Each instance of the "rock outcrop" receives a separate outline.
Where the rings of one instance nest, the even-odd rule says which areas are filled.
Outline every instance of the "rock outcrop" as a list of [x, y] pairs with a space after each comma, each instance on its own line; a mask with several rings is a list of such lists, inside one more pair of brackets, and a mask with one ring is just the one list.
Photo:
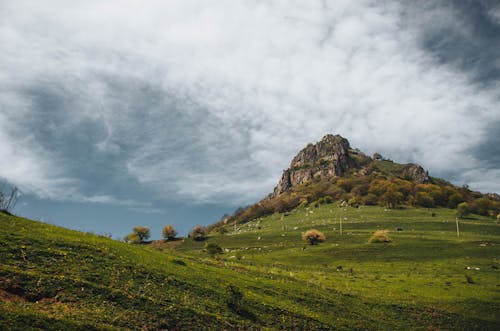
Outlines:
[[420, 166], [416, 164], [409, 164], [402, 170], [402, 174], [403, 178], [410, 180], [416, 183], [423, 184], [432, 182], [431, 181], [431, 179], [427, 171], [426, 171]]
[[284, 170], [281, 178], [274, 190], [268, 197], [273, 198], [299, 185], [309, 181], [315, 178], [329, 178], [337, 176], [342, 176], [350, 169], [354, 168], [356, 164], [354, 160], [349, 153], [349, 141], [339, 135], [334, 135], [328, 134], [315, 144], [309, 144], [296, 155], [291, 162], [289, 169]]

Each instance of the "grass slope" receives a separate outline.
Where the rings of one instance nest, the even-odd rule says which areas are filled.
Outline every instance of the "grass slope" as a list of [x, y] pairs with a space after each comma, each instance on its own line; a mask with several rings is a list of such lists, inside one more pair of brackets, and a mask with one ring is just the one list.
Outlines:
[[[498, 258], [500, 239], [500, 228], [490, 219], [478, 217], [462, 221], [460, 241], [456, 237], [453, 210], [436, 209], [437, 217], [423, 209], [394, 210], [386, 211], [381, 207], [343, 208], [331, 204], [315, 208], [298, 208], [288, 215], [277, 214], [229, 228], [229, 234], [210, 236], [208, 242], [217, 242], [227, 251], [215, 260], [202, 251], [204, 243], [188, 240], [172, 249], [127, 244], [16, 217], [0, 214], [0, 329], [82, 329], [89, 330], [164, 329], [181, 330], [202, 329], [327, 330], [331, 329], [360, 330], [414, 329], [493, 330], [498, 326], [499, 296]], [[239, 287], [244, 295], [242, 309], [237, 313], [228, 308], [226, 289], [230, 283]], [[326, 242], [316, 246], [305, 246], [300, 237], [301, 232], [312, 227], [322, 231], [328, 236]], [[390, 231], [391, 244], [367, 244], [368, 237], [377, 229], [391, 229], [402, 227], [402, 232]], [[339, 235], [339, 216], [343, 219], [343, 236]], [[474, 284], [466, 282], [465, 274], [471, 278]]]

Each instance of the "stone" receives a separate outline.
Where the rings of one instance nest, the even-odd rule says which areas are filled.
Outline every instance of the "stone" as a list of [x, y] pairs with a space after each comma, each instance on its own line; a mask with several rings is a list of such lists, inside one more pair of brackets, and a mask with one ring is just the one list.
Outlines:
[[315, 178], [321, 179], [342, 176], [348, 171], [356, 166], [354, 159], [350, 156], [349, 151], [350, 146], [348, 140], [338, 135], [327, 134], [317, 144], [309, 144], [298, 153], [292, 160], [288, 169], [284, 170], [280, 180], [273, 192], [268, 197], [273, 198], [293, 189], [295, 187], [310, 181]]
[[416, 164], [408, 164], [402, 171], [402, 175], [404, 178], [420, 184], [430, 183], [431, 179], [427, 171], [426, 171], [420, 166]]

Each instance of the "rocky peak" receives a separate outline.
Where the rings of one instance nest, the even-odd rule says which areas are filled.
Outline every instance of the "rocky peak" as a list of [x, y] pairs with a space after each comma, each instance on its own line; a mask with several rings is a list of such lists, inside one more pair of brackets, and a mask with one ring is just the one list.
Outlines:
[[273, 198], [285, 192], [290, 190], [294, 187], [309, 181], [316, 177], [323, 178], [327, 178], [344, 175], [344, 173], [355, 166], [355, 162], [349, 154], [349, 144], [348, 140], [338, 135], [327, 134], [317, 144], [309, 144], [298, 153], [292, 160], [289, 169], [284, 170], [280, 181], [268, 198]]

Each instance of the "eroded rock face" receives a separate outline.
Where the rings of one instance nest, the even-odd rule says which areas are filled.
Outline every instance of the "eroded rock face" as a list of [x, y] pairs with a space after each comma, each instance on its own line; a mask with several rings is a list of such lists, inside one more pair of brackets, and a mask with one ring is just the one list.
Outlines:
[[348, 140], [338, 135], [327, 134], [317, 144], [309, 144], [296, 155], [291, 162], [289, 169], [284, 170], [281, 179], [276, 187], [269, 197], [273, 198], [291, 189], [296, 186], [309, 181], [316, 177], [323, 178], [327, 178], [344, 175], [346, 171], [354, 167], [355, 163], [349, 154], [349, 144]]
[[406, 179], [410, 180], [416, 183], [422, 184], [429, 183], [431, 182], [431, 178], [429, 176], [428, 172], [424, 170], [421, 166], [414, 164], [409, 164], [403, 169], [402, 176]]

